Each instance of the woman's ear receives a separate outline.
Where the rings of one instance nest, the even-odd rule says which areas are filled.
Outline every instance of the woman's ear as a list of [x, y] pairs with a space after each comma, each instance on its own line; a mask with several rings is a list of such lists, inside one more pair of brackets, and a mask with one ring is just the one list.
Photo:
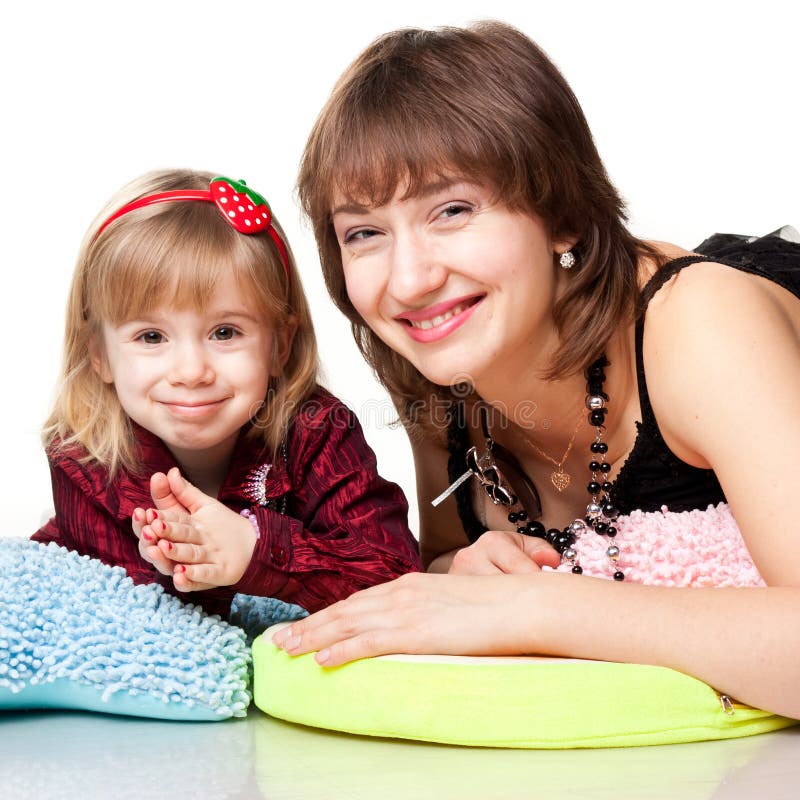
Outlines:
[[106, 357], [101, 334], [94, 334], [90, 336], [88, 343], [88, 348], [91, 364], [93, 369], [103, 382], [109, 384], [113, 384], [113, 377]]
[[286, 364], [289, 358], [291, 351], [298, 324], [296, 315], [290, 315], [285, 323], [274, 331], [273, 340], [274, 351], [272, 359], [273, 367], [271, 374], [276, 377], [280, 377], [283, 373]]
[[553, 237], [552, 244], [554, 255], [557, 257], [568, 251], [571, 251], [577, 244], [579, 237], [571, 235], [563, 235], [565, 236]]

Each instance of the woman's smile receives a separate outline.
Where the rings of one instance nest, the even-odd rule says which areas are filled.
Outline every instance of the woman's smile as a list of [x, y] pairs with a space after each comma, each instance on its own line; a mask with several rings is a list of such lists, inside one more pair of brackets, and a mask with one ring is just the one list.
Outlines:
[[449, 335], [467, 321], [486, 295], [479, 295], [463, 299], [442, 302], [421, 310], [404, 312], [394, 317], [407, 325], [407, 332], [416, 342], [428, 342], [437, 341]]

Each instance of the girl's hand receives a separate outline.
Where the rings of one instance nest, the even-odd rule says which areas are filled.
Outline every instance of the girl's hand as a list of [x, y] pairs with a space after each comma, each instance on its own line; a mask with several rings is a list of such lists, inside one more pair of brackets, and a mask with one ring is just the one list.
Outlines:
[[174, 571], [176, 565], [158, 546], [159, 534], [165, 530], [165, 521], [160, 518], [160, 513], [153, 509], [135, 508], [132, 517], [132, 524], [133, 532], [137, 536], [139, 553], [144, 560], [152, 564], [161, 574], [171, 576]]
[[474, 544], [456, 551], [447, 573], [463, 575], [487, 575], [540, 572], [542, 566], [557, 567], [562, 559], [553, 547], [542, 539], [508, 531], [486, 531]]
[[173, 563], [171, 573], [176, 589], [185, 592], [235, 584], [241, 579], [250, 563], [256, 540], [256, 534], [250, 521], [231, 510], [214, 498], [206, 495], [184, 479], [176, 466], [165, 476], [172, 509], [183, 508], [188, 513], [179, 513], [176, 517], [168, 512], [159, 529], [157, 546], [163, 559]]
[[152, 475], [150, 481], [150, 490], [155, 508], [144, 509], [140, 508], [134, 509], [132, 520], [133, 531], [139, 541], [139, 552], [143, 559], [154, 566], [163, 575], [172, 576], [177, 563], [169, 557], [168, 548], [162, 549], [158, 547], [158, 541], [168, 522], [184, 522], [189, 516], [189, 510], [179, 502], [172, 491], [167, 476], [160, 472]]
[[536, 631], [531, 630], [531, 615], [509, 613], [509, 609], [530, 607], [527, 595], [539, 578], [529, 575], [459, 576], [412, 572], [393, 581], [363, 590], [276, 633], [272, 641], [291, 655], [317, 651], [316, 661], [323, 666], [335, 666], [357, 659], [392, 653], [480, 655], [507, 655], [528, 652]]

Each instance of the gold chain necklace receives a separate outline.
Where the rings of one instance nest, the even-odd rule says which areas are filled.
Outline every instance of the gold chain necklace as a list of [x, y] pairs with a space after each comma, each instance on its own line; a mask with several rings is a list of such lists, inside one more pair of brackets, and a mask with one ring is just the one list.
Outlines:
[[564, 470], [563, 466], [568, 458], [574, 444], [576, 437], [584, 418], [584, 409], [580, 408], [578, 420], [568, 445], [560, 460], [557, 460], [544, 451], [523, 432], [523, 437], [529, 446], [555, 466], [556, 468], [550, 475], [551, 482], [559, 493], [564, 491], [569, 485], [571, 481], [571, 475]]

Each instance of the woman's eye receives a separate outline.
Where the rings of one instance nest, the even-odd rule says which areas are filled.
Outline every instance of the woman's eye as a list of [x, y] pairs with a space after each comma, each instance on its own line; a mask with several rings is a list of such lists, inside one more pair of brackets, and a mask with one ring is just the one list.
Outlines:
[[346, 234], [344, 240], [344, 245], [352, 244], [360, 241], [364, 241], [372, 238], [378, 235], [378, 231], [367, 228], [363, 228]]
[[137, 336], [138, 340], [146, 344], [153, 345], [162, 343], [164, 340], [164, 335], [157, 331], [146, 331]]
[[213, 331], [211, 338], [215, 340], [225, 341], [230, 340], [236, 336], [238, 332], [233, 326], [221, 326]]
[[450, 203], [440, 212], [440, 216], [446, 219], [454, 218], [467, 213], [472, 210], [470, 206], [460, 203]]

